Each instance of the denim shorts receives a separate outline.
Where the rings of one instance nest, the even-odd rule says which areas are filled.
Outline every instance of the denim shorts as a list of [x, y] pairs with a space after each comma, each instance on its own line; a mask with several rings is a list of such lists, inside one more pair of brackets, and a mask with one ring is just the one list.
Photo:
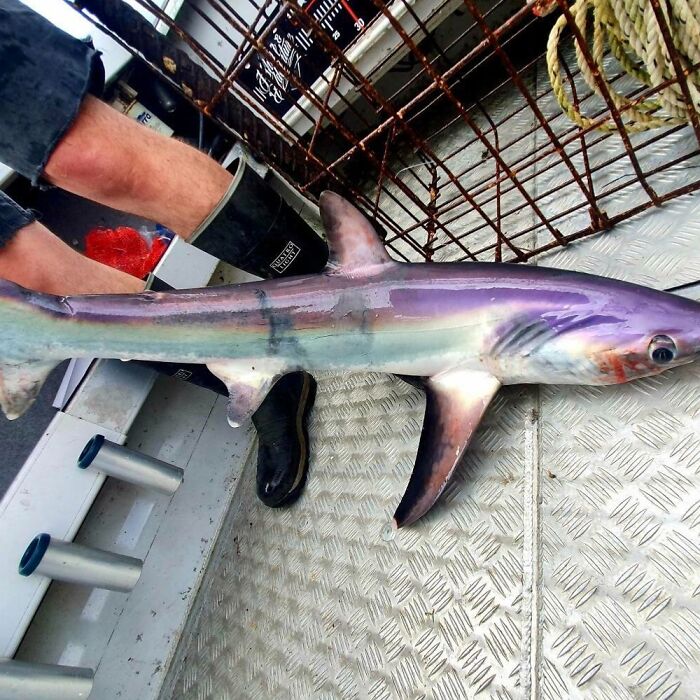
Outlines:
[[[0, 161], [38, 185], [52, 151], [73, 122], [86, 92], [100, 93], [104, 82], [104, 73], [98, 53], [90, 45], [67, 34], [17, 0], [0, 0]], [[0, 191], [0, 246], [7, 242], [17, 229], [34, 220], [34, 214], [24, 210]]]

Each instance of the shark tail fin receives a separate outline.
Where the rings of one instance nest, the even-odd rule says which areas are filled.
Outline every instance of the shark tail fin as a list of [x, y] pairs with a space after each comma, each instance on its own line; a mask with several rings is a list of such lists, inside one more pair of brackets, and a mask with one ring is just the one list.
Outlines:
[[59, 364], [60, 360], [28, 360], [21, 362], [6, 361], [0, 364], [0, 407], [9, 420], [13, 420], [21, 416], [34, 402], [50, 372]]

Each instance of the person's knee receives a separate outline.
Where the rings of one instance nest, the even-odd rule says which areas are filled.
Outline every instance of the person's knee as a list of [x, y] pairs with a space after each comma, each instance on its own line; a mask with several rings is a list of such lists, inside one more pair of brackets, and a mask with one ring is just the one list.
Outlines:
[[226, 193], [231, 181], [231, 175], [215, 161], [190, 146], [156, 132], [134, 121], [93, 97], [87, 96], [81, 108], [78, 117], [53, 152], [43, 174], [49, 182], [84, 197], [164, 224], [183, 237], [188, 237]]
[[127, 161], [122, 168], [114, 168], [114, 162], [106, 151], [109, 139], [101, 139], [99, 143], [88, 141], [70, 144], [62, 143], [56, 148], [45, 169], [45, 176], [48, 181], [67, 190], [87, 191], [89, 193], [98, 193], [103, 197], [108, 197], [117, 201], [128, 197], [132, 191], [132, 176]]
[[99, 195], [99, 199], [109, 199], [118, 202], [129, 200], [139, 189], [139, 174], [136, 168], [137, 159], [133, 158], [133, 151], [139, 144], [120, 131], [118, 118], [127, 119], [111, 108], [88, 95], [74, 123], [55, 147], [44, 169], [44, 175], [49, 182], [68, 190], [84, 193], [88, 196]]

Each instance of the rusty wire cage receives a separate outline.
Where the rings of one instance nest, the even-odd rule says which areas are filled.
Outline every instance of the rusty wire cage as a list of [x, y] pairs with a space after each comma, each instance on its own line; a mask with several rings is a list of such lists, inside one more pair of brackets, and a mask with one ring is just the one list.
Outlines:
[[[139, 13], [120, 0], [66, 0], [163, 76], [208, 117], [245, 142], [256, 157], [270, 166], [304, 195], [313, 199], [326, 187], [351, 196], [384, 230], [387, 245], [397, 259], [521, 261], [597, 232], [700, 187], [696, 168], [700, 131], [691, 80], [697, 68], [674, 48], [671, 23], [656, 0], [648, 6], [674, 73], [651, 86], [635, 79], [635, 65], [625, 71], [613, 50], [594, 58], [591, 42], [566, 0], [431, 1], [331, 0], [188, 0], [165, 3], [165, 10], [153, 0], [132, 0]], [[671, 87], [687, 118], [663, 119], [654, 130], [636, 130], [627, 115]], [[573, 109], [586, 116], [583, 123], [573, 123], [559, 105], [547, 71], [547, 41], [556, 21], [567, 24], [556, 50], [563, 87]]]

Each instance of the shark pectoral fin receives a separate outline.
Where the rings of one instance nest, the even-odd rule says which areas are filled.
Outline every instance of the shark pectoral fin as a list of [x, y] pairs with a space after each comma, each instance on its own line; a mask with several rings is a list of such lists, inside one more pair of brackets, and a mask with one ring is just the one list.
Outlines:
[[326, 274], [336, 274], [355, 275], [369, 272], [372, 268], [396, 263], [391, 259], [373, 226], [361, 212], [341, 196], [329, 191], [324, 191], [319, 198], [319, 208], [329, 246], [329, 258], [326, 270]]
[[227, 412], [228, 423], [233, 427], [240, 427], [243, 423], [251, 418], [275, 383], [284, 373], [284, 369], [277, 363], [273, 366], [267, 365], [263, 362], [252, 360], [237, 360], [216, 362], [207, 364], [208, 369], [225, 384], [229, 393], [229, 400]]
[[426, 398], [426, 411], [415, 465], [406, 490], [394, 515], [394, 525], [400, 527], [413, 523], [425, 514], [440, 496], [468, 445], [493, 397], [500, 387], [500, 382], [493, 376], [484, 372], [455, 369], [430, 378], [425, 382]]
[[48, 360], [29, 360], [22, 362], [5, 362], [0, 364], [0, 405], [4, 413], [9, 420], [13, 420], [21, 416], [33, 403], [52, 369], [58, 365], [60, 361]]

